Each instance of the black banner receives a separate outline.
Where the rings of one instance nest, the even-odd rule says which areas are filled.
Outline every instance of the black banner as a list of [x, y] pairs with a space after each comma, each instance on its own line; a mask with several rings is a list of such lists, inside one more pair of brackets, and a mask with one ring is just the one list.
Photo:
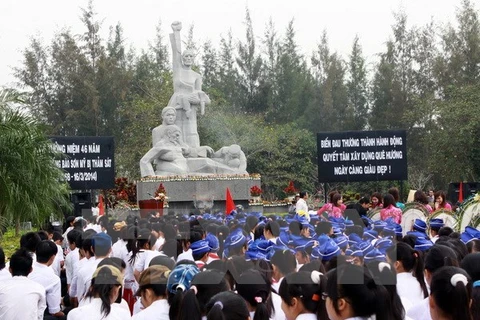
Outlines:
[[104, 189], [114, 188], [115, 173], [114, 168], [114, 137], [79, 137], [51, 136], [49, 138], [53, 141], [53, 146], [56, 150], [65, 154], [63, 158], [55, 160], [56, 165], [65, 171], [65, 179], [73, 190]]
[[318, 176], [319, 182], [346, 182], [392, 180], [407, 180], [407, 167], [406, 130], [386, 130], [384, 131], [357, 131], [335, 132], [321, 132], [317, 134]]

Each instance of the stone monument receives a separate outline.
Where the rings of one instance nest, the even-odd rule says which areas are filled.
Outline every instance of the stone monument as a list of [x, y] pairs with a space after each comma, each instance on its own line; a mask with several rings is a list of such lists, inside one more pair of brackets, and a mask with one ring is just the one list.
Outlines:
[[[220, 200], [224, 200], [227, 183], [199, 185], [198, 180], [214, 182], [236, 180], [232, 193], [234, 199], [248, 199], [249, 189], [253, 183], [246, 170], [247, 166], [246, 157], [240, 146], [235, 144], [223, 147], [216, 151], [208, 146], [201, 146], [197, 126], [197, 116], [209, 116], [206, 108], [211, 102], [207, 94], [202, 91], [202, 76], [191, 68], [195, 54], [187, 48], [182, 54], [180, 31], [183, 25], [179, 22], [173, 22], [170, 40], [172, 48], [173, 76], [174, 93], [170, 99], [168, 104], [162, 111], [162, 123], [152, 130], [152, 146], [140, 161], [140, 169], [143, 182], [137, 185], [137, 194], [140, 201], [151, 198], [152, 190], [156, 190], [156, 181], [163, 182], [168, 191], [168, 182], [174, 180], [183, 182], [175, 187], [183, 191], [190, 190], [195, 193], [177, 197], [179, 201], [187, 201], [202, 194]], [[175, 201], [169, 191], [170, 204]], [[148, 186], [144, 184], [148, 181], [152, 183]], [[259, 176], [254, 179], [259, 181]]]

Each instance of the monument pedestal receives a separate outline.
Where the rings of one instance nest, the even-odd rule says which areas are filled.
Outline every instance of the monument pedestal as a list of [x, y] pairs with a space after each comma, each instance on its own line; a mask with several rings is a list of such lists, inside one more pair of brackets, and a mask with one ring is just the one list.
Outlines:
[[245, 208], [248, 207], [250, 196], [250, 188], [254, 185], [260, 185], [261, 179], [259, 175], [209, 175], [205, 176], [189, 176], [185, 177], [175, 176], [160, 176], [141, 180], [137, 182], [137, 198], [139, 203], [144, 200], [151, 200], [161, 182], [165, 188], [169, 205], [168, 212], [180, 213], [180, 214], [192, 212], [196, 210], [205, 211], [225, 211], [226, 191], [228, 187], [236, 205], [241, 205]]

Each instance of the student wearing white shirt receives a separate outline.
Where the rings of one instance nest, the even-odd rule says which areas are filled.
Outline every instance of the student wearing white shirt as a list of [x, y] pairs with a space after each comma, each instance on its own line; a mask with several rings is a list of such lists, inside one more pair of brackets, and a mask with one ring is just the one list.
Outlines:
[[133, 316], [133, 320], [169, 320], [169, 306], [166, 294], [167, 290], [168, 268], [163, 266], [151, 266], [144, 270], [139, 279], [139, 288], [136, 295], [141, 297], [142, 304], [144, 308], [143, 310]]
[[56, 245], [57, 247], [57, 253], [55, 257], [54, 261], [51, 266], [51, 267], [54, 271], [56, 275], [60, 277], [62, 267], [63, 267], [65, 259], [64, 256], [62, 246], [64, 238], [63, 237], [59, 232], [55, 231], [54, 230], [52, 240]]
[[123, 279], [121, 271], [112, 266], [106, 265], [97, 268], [92, 276], [92, 282], [91, 289], [88, 293], [87, 298], [91, 299], [89, 303], [70, 311], [67, 318], [69, 320], [83, 320], [87, 319], [92, 320], [126, 320], [131, 319], [130, 312], [119, 304], [115, 302], [118, 297], [121, 293], [121, 290]]
[[[398, 319], [398, 315], [395, 315], [390, 307], [390, 297], [387, 290], [383, 285], [377, 284], [366, 267], [350, 264], [343, 264], [338, 267], [330, 271], [327, 275], [327, 284], [325, 290], [325, 295], [321, 294], [320, 300], [325, 299], [325, 306], [328, 314], [328, 318], [332, 320], [344, 320], [349, 319], [366, 320], [371, 318], [382, 319]], [[282, 294], [282, 287], [280, 293]]]
[[67, 238], [69, 245], [69, 252], [65, 258], [65, 268], [66, 274], [67, 288], [69, 291], [75, 275], [78, 271], [78, 269], [80, 258], [79, 250], [78, 246], [79, 246], [82, 240], [82, 233], [77, 230], [72, 230], [67, 234]]
[[296, 260], [294, 254], [288, 250], [276, 250], [271, 259], [271, 262], [273, 270], [273, 278], [276, 282], [272, 284], [272, 288], [274, 292], [278, 293], [279, 288], [283, 279], [285, 275], [296, 271]]
[[3, 249], [0, 246], [0, 283], [6, 280], [12, 279], [11, 278], [11, 274], [7, 268], [6, 269], [5, 256]]
[[151, 233], [149, 229], [141, 229], [137, 238], [137, 244], [136, 251], [132, 253], [132, 257], [131, 261], [133, 264], [134, 278], [138, 281], [140, 277], [140, 273], [148, 267], [151, 260], [155, 257], [161, 255], [161, 253], [157, 251], [152, 251], [152, 249], [155, 244], [157, 239], [154, 234]]
[[36, 250], [36, 255], [37, 261], [33, 263], [33, 271], [28, 276], [28, 278], [43, 286], [46, 294], [46, 301], [49, 314], [54, 317], [64, 317], [64, 313], [62, 312], [60, 307], [61, 303], [61, 287], [60, 278], [55, 273], [51, 267], [50, 267], [54, 261], [58, 250], [57, 245], [51, 241], [45, 240], [38, 244]]
[[0, 282], [0, 319], [5, 320], [16, 320], [20, 319], [39, 320], [43, 319], [44, 311], [46, 307], [45, 290], [41, 285], [26, 277], [32, 270], [33, 261], [30, 253], [26, 249], [22, 248], [14, 253], [10, 260], [10, 271], [13, 277], [8, 280]]
[[302, 271], [293, 273], [287, 275], [282, 282], [279, 289], [279, 294], [282, 300], [282, 309], [287, 319], [304, 320], [317, 319], [327, 319], [325, 303], [322, 299], [322, 294], [326, 286], [326, 279], [320, 272], [316, 271], [309, 272]]
[[[104, 233], [98, 233], [91, 238], [91, 248], [94, 254], [94, 259], [89, 259], [89, 262], [84, 265], [78, 272], [77, 285], [77, 298], [79, 302], [84, 297], [87, 292], [91, 282], [92, 276], [101, 260], [109, 256], [111, 252], [111, 248], [112, 244], [110, 236]], [[85, 239], [84, 242], [88, 240], [89, 239]]]
[[203, 236], [199, 232], [191, 230], [189, 234], [189, 238], [187, 239], [183, 239], [181, 240], [183, 251], [183, 253], [179, 254], [176, 261], [178, 262], [182, 260], [186, 260], [195, 261], [193, 257], [192, 251], [190, 248], [191, 243], [201, 240], [202, 240]]
[[270, 241], [276, 245], [277, 243], [277, 238], [279, 237], [280, 233], [280, 227], [277, 221], [268, 221], [264, 228], [264, 235], [265, 239]]
[[390, 247], [387, 251], [387, 259], [389, 263], [393, 265], [397, 274], [397, 292], [400, 297], [409, 301], [412, 306], [428, 296], [428, 290], [426, 286], [424, 275], [424, 264], [419, 252], [411, 248], [408, 244], [400, 242], [395, 246]]
[[[433, 273], [439, 269], [444, 266], [458, 266], [457, 255], [453, 249], [444, 245], [438, 245], [436, 244], [429, 250], [425, 257], [425, 279], [428, 285], [430, 286]], [[431, 320], [432, 318], [430, 313], [429, 302], [429, 297], [416, 302], [407, 312], [407, 316], [415, 320]]]

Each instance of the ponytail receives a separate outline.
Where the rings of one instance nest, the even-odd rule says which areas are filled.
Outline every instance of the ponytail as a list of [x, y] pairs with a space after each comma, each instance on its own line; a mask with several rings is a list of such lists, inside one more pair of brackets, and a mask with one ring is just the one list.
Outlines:
[[207, 320], [226, 320], [226, 319], [223, 313], [223, 307], [224, 307], [221, 301], [216, 301], [218, 302], [215, 302], [210, 310], [207, 315]]
[[424, 276], [424, 265], [422, 257], [420, 252], [414, 249], [404, 242], [401, 242], [394, 246], [387, 249], [387, 256], [393, 261], [398, 261], [402, 263], [403, 269], [407, 272], [411, 272], [418, 282], [423, 292], [424, 298], [428, 297], [428, 292]]
[[168, 301], [170, 305], [169, 314], [169, 318], [173, 320], [178, 319], [181, 308], [183, 297], [183, 293], [184, 293], [183, 289], [179, 286], [178, 285], [176, 291], [172, 296], [169, 292]]
[[213, 296], [207, 305], [207, 319], [210, 320], [246, 320], [250, 315], [245, 300], [240, 296], [236, 294], [231, 291], [226, 291], [217, 294]]
[[431, 294], [436, 305], [441, 311], [443, 313], [450, 318], [462, 320], [472, 320], [470, 306], [472, 287], [470, 278], [464, 270], [456, 267], [447, 267], [449, 266], [441, 268], [434, 273], [432, 277], [431, 288]]
[[415, 261], [413, 274], [419, 283], [424, 295], [424, 298], [427, 298], [429, 294], [428, 291], [425, 280], [424, 275], [424, 263], [420, 252], [416, 250], [415, 249], [413, 254]]
[[256, 307], [254, 316], [253, 320], [268, 320], [270, 317], [266, 302], [267, 302], [267, 298], [265, 292], [261, 292], [256, 294], [255, 299], [256, 303]]
[[192, 286], [189, 290], [187, 290], [183, 296], [181, 303], [180, 311], [177, 318], [179, 320], [201, 320], [202, 316], [198, 301], [196, 297], [196, 287]]

